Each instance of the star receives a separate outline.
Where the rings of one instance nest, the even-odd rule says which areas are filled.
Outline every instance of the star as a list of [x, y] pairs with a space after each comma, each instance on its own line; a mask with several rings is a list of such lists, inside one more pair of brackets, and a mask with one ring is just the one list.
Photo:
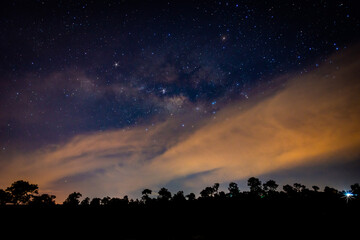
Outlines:
[[114, 62], [113, 66], [116, 68], [119, 67], [119, 62]]

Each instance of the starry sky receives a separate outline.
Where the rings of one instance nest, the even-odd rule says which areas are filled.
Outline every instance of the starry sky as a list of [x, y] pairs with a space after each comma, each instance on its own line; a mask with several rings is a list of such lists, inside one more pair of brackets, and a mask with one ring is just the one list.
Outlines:
[[79, 191], [89, 197], [116, 196], [138, 196], [143, 188], [157, 189], [164, 185], [172, 191], [182, 190], [198, 192], [206, 186], [218, 182], [225, 184], [231, 181], [245, 182], [248, 177], [273, 178], [283, 184], [298, 181], [306, 184], [329, 185], [343, 189], [360, 180], [360, 81], [359, 77], [360, 57], [360, 19], [356, 14], [359, 9], [357, 1], [169, 1], [18, 1], [1, 2], [0, 31], [0, 188], [4, 188], [15, 180], [22, 179], [37, 183], [42, 191], [54, 194], [61, 200], [72, 191]]

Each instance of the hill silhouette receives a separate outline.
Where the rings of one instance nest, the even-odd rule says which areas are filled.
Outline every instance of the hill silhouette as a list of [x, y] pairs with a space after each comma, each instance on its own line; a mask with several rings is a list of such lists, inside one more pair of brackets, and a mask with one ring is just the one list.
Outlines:
[[22, 180], [17, 181], [4, 190], [0, 190], [0, 202], [1, 226], [7, 230], [11, 229], [14, 233], [27, 235], [34, 232], [51, 231], [49, 237], [60, 236], [70, 238], [81, 238], [97, 236], [121, 239], [240, 239], [248, 236], [259, 237], [275, 237], [285, 234], [290, 238], [312, 236], [325, 237], [334, 236], [345, 231], [349, 234], [357, 234], [358, 230], [360, 207], [360, 187], [358, 183], [351, 185], [349, 191], [342, 191], [329, 187], [325, 187], [322, 192], [316, 185], [309, 188], [299, 183], [285, 184], [280, 191], [279, 186], [274, 180], [269, 180], [263, 183], [257, 178], [253, 177], [248, 180], [249, 191], [241, 191], [235, 182], [230, 183], [227, 192], [219, 191], [219, 184], [216, 183], [203, 189], [198, 197], [193, 193], [185, 195], [183, 191], [172, 194], [167, 188], [161, 188], [157, 193], [157, 197], [152, 197], [153, 190], [143, 189], [141, 199], [130, 199], [126, 196], [120, 198], [114, 197], [92, 198], [84, 197], [78, 192], [72, 192], [62, 204], [55, 204], [55, 196], [47, 194], [38, 194], [38, 186]]

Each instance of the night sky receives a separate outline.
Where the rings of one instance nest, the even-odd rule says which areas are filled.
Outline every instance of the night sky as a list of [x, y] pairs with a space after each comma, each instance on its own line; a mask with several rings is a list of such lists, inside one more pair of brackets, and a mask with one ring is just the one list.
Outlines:
[[74, 190], [91, 197], [116, 196], [138, 196], [145, 187], [156, 190], [164, 185], [172, 191], [198, 192], [205, 187], [219, 181], [225, 187], [229, 181], [243, 182], [252, 175], [265, 180], [272, 178], [283, 184], [297, 182], [322, 186], [328, 185], [343, 189], [360, 180], [360, 49], [359, 45], [360, 29], [359, 7], [356, 1], [127, 1], [19, 1], [1, 1], [0, 13], [0, 188], [4, 188], [14, 181], [21, 179], [39, 184], [41, 191], [57, 195], [59, 201]]

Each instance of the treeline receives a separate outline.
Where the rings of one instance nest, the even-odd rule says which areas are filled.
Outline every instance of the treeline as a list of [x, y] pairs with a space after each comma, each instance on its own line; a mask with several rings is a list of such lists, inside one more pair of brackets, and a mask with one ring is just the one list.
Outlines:
[[14, 233], [23, 233], [26, 237], [37, 230], [46, 230], [51, 233], [55, 233], [59, 238], [79, 238], [84, 239], [96, 236], [129, 240], [152, 239], [170, 240], [241, 239], [248, 236], [272, 238], [277, 237], [281, 234], [291, 239], [301, 236], [305, 239], [312, 238], [334, 238], [334, 232], [358, 235], [360, 208], [360, 187], [357, 183], [350, 186], [348, 191], [339, 190], [329, 187], [320, 190], [317, 186], [307, 187], [300, 183], [288, 184], [281, 187], [272, 179], [263, 183], [257, 178], [253, 177], [248, 179], [248, 189], [241, 191], [237, 183], [232, 182], [224, 189], [217, 183], [204, 188], [198, 195], [193, 193], [185, 194], [182, 190], [172, 194], [167, 188], [162, 188], [155, 192], [150, 189], [144, 189], [138, 199], [131, 199], [126, 196], [120, 198], [116, 197], [91, 198], [84, 196], [78, 192], [71, 193], [62, 204], [56, 204], [54, 195], [40, 194], [38, 186], [22, 180], [14, 182], [10, 187], [0, 191], [0, 227]]
[[[207, 187], [202, 190], [199, 197], [192, 193], [185, 195], [183, 191], [179, 191], [173, 195], [168, 189], [163, 187], [156, 193], [149, 189], [143, 189], [141, 199], [129, 199], [127, 195], [122, 198], [113, 197], [93, 198], [86, 197], [81, 200], [82, 194], [78, 192], [72, 192], [62, 204], [65, 207], [97, 207], [142, 206], [157, 205], [173, 203], [179, 204], [189, 202], [204, 202], [208, 203], [212, 201], [228, 200], [249, 201], [285, 201], [289, 200], [304, 201], [329, 200], [347, 203], [352, 202], [357, 202], [360, 198], [360, 187], [359, 183], [352, 184], [349, 191], [335, 189], [327, 186], [321, 192], [319, 186], [313, 186], [309, 188], [302, 184], [298, 183], [291, 185], [287, 184], [282, 187], [282, 190], [278, 190], [279, 186], [274, 180], [269, 180], [263, 183], [257, 178], [251, 176], [246, 183], [249, 187], [249, 191], [241, 191], [237, 183], [233, 182], [229, 184], [226, 192], [219, 190], [220, 184], [216, 183], [212, 186]], [[62, 205], [55, 203], [56, 196], [47, 194], [38, 194], [39, 189], [37, 184], [32, 184], [26, 181], [20, 180], [10, 184], [12, 185], [4, 190], [0, 188], [0, 205], [21, 205], [49, 207]]]

